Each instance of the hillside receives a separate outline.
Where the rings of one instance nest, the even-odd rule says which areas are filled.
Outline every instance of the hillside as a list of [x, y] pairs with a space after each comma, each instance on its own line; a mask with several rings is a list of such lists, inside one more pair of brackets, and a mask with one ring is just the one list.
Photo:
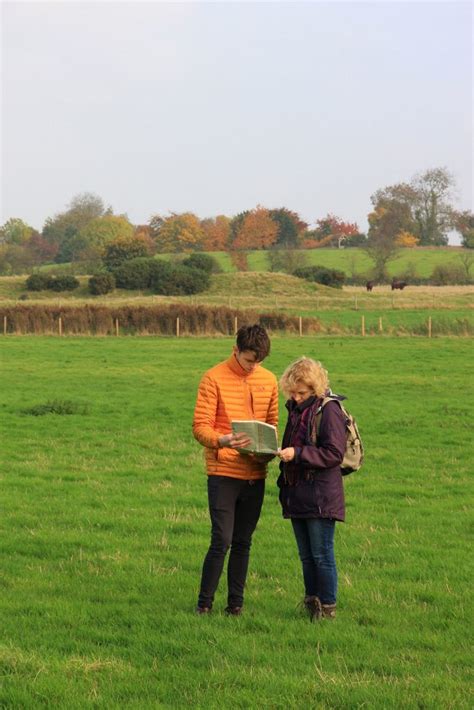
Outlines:
[[[401, 249], [397, 257], [388, 264], [388, 274], [397, 276], [404, 275], [408, 272], [419, 277], [429, 277], [436, 265], [441, 264], [461, 265], [460, 256], [468, 251], [460, 247], [452, 247], [426, 248], [421, 247], [410, 249]], [[327, 248], [325, 249], [301, 250], [297, 252], [307, 265], [319, 265], [344, 271], [349, 276], [357, 276], [366, 275], [372, 267], [373, 263], [361, 248], [341, 249]], [[250, 271], [266, 271], [270, 270], [270, 265], [267, 251], [253, 251], [248, 253], [248, 266]], [[232, 263], [229, 254], [225, 252], [216, 252], [212, 254], [217, 260], [223, 272], [234, 272], [235, 268]]]

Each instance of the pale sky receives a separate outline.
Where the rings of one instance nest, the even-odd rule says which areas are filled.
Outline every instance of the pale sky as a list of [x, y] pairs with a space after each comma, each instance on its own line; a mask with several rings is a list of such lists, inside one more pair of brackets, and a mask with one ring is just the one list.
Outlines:
[[472, 4], [468, 2], [118, 2], [2, 2], [2, 98], [1, 221], [18, 216], [39, 230], [47, 217], [64, 210], [74, 194], [87, 191], [96, 193], [118, 213], [126, 213], [133, 223], [146, 223], [153, 213], [192, 211], [201, 216], [232, 215], [260, 204], [269, 208], [288, 207], [310, 223], [331, 212], [366, 229], [372, 192], [432, 167], [446, 166], [456, 177], [458, 208], [472, 209]]

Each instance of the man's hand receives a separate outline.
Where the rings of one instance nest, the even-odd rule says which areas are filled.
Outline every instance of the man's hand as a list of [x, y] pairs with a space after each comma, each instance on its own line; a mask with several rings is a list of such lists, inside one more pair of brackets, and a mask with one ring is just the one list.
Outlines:
[[219, 447], [223, 448], [226, 447], [235, 449], [240, 448], [244, 448], [250, 445], [251, 441], [247, 434], [243, 432], [238, 432], [220, 436], [218, 440]]

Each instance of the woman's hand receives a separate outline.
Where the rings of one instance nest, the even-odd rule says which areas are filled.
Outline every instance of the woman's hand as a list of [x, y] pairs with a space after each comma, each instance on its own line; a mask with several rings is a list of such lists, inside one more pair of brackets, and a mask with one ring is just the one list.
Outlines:
[[293, 460], [295, 456], [295, 450], [292, 446], [287, 448], [279, 450], [278, 455], [283, 462], [289, 462]]
[[251, 441], [247, 434], [243, 432], [239, 432], [235, 433], [232, 433], [220, 436], [218, 440], [219, 447], [223, 448], [226, 447], [235, 449], [240, 448], [244, 448], [250, 445]]

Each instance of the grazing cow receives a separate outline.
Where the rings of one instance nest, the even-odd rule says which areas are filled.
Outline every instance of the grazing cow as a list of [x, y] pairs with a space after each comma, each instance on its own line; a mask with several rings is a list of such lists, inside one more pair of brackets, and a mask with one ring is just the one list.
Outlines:
[[375, 284], [375, 282], [373, 281], [368, 281], [366, 284], [366, 289], [369, 293], [370, 292], [372, 291]]
[[394, 279], [392, 280], [391, 289], [392, 291], [396, 289], [402, 290], [407, 286], [406, 282]]

